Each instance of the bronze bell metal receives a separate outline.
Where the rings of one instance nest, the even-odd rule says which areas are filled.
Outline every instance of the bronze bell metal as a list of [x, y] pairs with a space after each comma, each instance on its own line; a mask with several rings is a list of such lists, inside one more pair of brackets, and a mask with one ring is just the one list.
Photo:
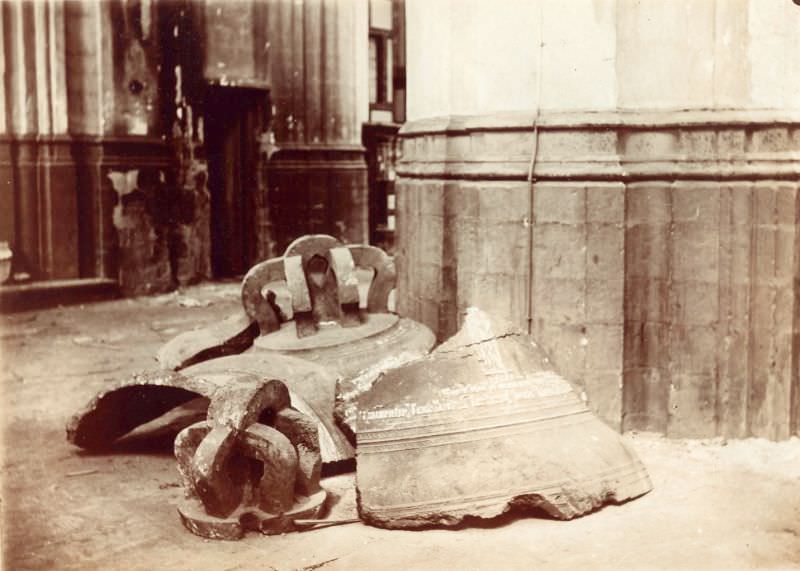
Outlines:
[[432, 332], [423, 325], [392, 312], [390, 298], [396, 279], [393, 260], [379, 248], [367, 245], [346, 245], [328, 235], [309, 235], [291, 242], [283, 256], [261, 262], [252, 267], [242, 281], [242, 306], [225, 320], [180, 334], [161, 347], [156, 357], [162, 370], [137, 374], [105, 388], [68, 422], [68, 439], [78, 446], [93, 449], [110, 447], [129, 433], [167, 416], [175, 433], [197, 419], [202, 407], [193, 407], [188, 413], [180, 407], [189, 401], [202, 404], [218, 387], [205, 381], [211, 378], [224, 381], [228, 372], [281, 379], [293, 393], [297, 406], [306, 406], [305, 413], [318, 421], [323, 462], [331, 463], [354, 458], [355, 399], [386, 369], [426, 355], [436, 341]]
[[427, 357], [386, 372], [359, 398], [357, 418], [357, 481], [360, 517], [369, 523], [380, 527], [401, 528], [456, 524], [468, 515], [489, 519], [513, 507], [538, 508], [559, 519], [569, 519], [589, 512], [608, 502], [618, 503], [646, 494], [652, 487], [645, 467], [615, 431], [596, 418], [569, 383], [554, 371], [547, 357], [530, 337], [476, 309], [469, 309], [461, 330]]
[[232, 378], [214, 394], [209, 406], [207, 419], [187, 427], [175, 439], [175, 454], [186, 491], [186, 497], [178, 507], [182, 522], [193, 533], [210, 539], [240, 539], [246, 530], [255, 530], [267, 534], [275, 534], [295, 530], [294, 519], [316, 518], [322, 510], [327, 494], [320, 486], [321, 457], [316, 423], [310, 418], [293, 408], [289, 391], [285, 384], [277, 380], [258, 380], [246, 375], [239, 375]]

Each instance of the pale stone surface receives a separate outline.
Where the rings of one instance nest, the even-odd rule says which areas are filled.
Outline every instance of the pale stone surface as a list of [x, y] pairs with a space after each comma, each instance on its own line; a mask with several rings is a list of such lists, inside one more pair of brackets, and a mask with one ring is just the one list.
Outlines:
[[749, 108], [799, 108], [800, 70], [797, 28], [800, 23], [800, 10], [791, 0], [771, 2], [760, 0], [730, 0], [723, 2], [697, 2], [693, 0], [656, 0], [644, 2], [615, 2], [611, 0], [545, 0], [541, 2], [505, 1], [499, 4], [475, 0], [407, 0], [408, 119], [413, 120], [440, 116], [538, 109], [622, 109]]

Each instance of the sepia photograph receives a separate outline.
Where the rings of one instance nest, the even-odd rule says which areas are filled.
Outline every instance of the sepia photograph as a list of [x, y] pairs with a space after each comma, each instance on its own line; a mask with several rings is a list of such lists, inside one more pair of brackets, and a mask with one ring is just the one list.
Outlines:
[[800, 571], [800, 0], [0, 0], [0, 571], [414, 571], [419, 570]]

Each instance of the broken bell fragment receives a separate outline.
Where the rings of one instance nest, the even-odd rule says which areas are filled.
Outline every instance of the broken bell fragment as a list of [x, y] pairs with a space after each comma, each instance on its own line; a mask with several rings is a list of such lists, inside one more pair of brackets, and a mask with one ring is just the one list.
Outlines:
[[353, 448], [333, 420], [334, 392], [337, 378], [318, 365], [296, 358], [274, 355], [239, 355], [221, 358], [197, 364], [179, 371], [155, 371], [138, 373], [105, 387], [81, 410], [71, 418], [67, 425], [67, 439], [74, 444], [88, 450], [106, 450], [119, 446], [128, 441], [139, 439], [152, 441], [158, 438], [171, 439], [184, 428], [205, 417], [209, 402], [219, 392], [223, 396], [226, 385], [239, 377], [248, 376], [255, 378], [279, 378], [289, 387], [293, 406], [317, 423], [323, 462], [335, 462], [354, 457]]
[[514, 507], [539, 508], [558, 519], [570, 519], [587, 513], [607, 502], [620, 503], [647, 493], [652, 487], [646, 469], [617, 433], [593, 415], [566, 380], [553, 371], [543, 351], [528, 336], [472, 307], [467, 312], [462, 330], [427, 357], [384, 373], [368, 392], [359, 398], [357, 426], [357, 480], [360, 516], [368, 523], [382, 527], [401, 528], [456, 524], [468, 515], [490, 519]]
[[[212, 368], [265, 373], [273, 369], [272, 363], [293, 359], [322, 370], [318, 384], [303, 381], [310, 376], [299, 366], [277, 377], [284, 379], [289, 388], [309, 403], [334, 437], [334, 450], [323, 441], [323, 459], [326, 463], [353, 458], [355, 452], [345, 436], [353, 440], [354, 414], [357, 396], [371, 384], [382, 370], [427, 354], [436, 341], [428, 327], [390, 311], [390, 299], [396, 280], [394, 261], [383, 251], [371, 245], [343, 244], [331, 235], [309, 235], [298, 238], [288, 246], [283, 256], [260, 262], [249, 270], [242, 282], [242, 309], [224, 321], [178, 335], [160, 348], [157, 358], [162, 368], [183, 371], [189, 377]], [[334, 400], [337, 377], [341, 383]], [[335, 416], [339, 426], [334, 426]]]

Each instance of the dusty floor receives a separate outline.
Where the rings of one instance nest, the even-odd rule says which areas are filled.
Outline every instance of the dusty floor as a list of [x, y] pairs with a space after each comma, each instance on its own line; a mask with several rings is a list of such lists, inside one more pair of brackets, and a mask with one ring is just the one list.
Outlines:
[[[644, 498], [569, 522], [511, 516], [477, 527], [458, 530], [389, 531], [356, 524], [272, 537], [251, 535], [241, 542], [212, 542], [195, 537], [182, 529], [173, 504], [181, 494], [174, 462], [169, 454], [145, 453], [88, 456], [64, 441], [64, 422], [107, 381], [153, 365], [156, 347], [177, 333], [225, 316], [238, 304], [238, 284], [216, 284], [192, 288], [180, 294], [0, 316], [3, 439], [2, 498], [2, 547], [6, 570], [41, 569], [176, 570], [297, 569], [609, 569], [800, 569], [800, 439], [777, 443], [756, 440], [729, 442], [670, 441], [651, 435], [626, 435], [649, 469], [656, 489]], [[332, 518], [353, 515], [355, 498], [352, 473], [323, 480], [334, 499]]]

